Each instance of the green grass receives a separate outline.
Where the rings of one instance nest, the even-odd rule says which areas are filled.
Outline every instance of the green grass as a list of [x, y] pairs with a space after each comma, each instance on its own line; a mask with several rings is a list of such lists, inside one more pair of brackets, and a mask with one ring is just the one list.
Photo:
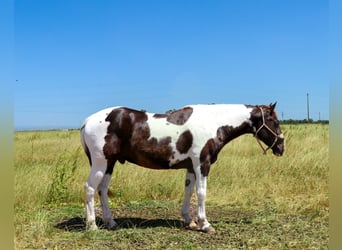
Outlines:
[[[14, 205], [15, 245], [16, 249], [141, 249], [146, 248], [151, 249], [197, 249], [204, 247], [210, 249], [257, 248], [282, 249], [327, 249], [329, 208], [328, 193], [328, 148], [329, 140], [328, 125], [312, 124], [282, 125], [286, 140], [286, 151], [284, 157], [274, 157], [270, 152], [265, 157], [252, 135], [243, 136], [228, 144], [221, 152], [216, 163], [212, 165], [208, 180], [207, 209], [208, 218], [216, 230], [215, 234], [206, 234], [184, 230], [179, 213], [183, 198], [185, 170], [160, 171], [141, 168], [129, 163], [116, 165], [110, 187], [110, 206], [121, 228], [115, 231], [100, 230], [96, 232], [85, 231], [84, 220], [84, 183], [90, 170], [88, 161], [80, 146], [79, 131], [39, 131], [15, 133], [15, 196]], [[193, 206], [195, 209], [195, 197], [193, 197]], [[100, 204], [97, 198], [97, 209]], [[99, 209], [96, 215], [101, 216]]]

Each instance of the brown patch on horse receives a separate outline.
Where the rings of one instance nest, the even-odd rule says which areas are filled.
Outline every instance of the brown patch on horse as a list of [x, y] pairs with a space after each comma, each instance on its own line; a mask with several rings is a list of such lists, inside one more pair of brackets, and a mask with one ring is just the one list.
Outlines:
[[[107, 134], [105, 137], [105, 143], [103, 150], [106, 159], [114, 163], [116, 159], [123, 163], [127, 160], [128, 161], [148, 168], [157, 169], [181, 168], [192, 169], [192, 162], [190, 158], [179, 162], [171, 166], [169, 160], [174, 154], [171, 144], [171, 136], [166, 136], [160, 139], [151, 136], [149, 127], [147, 122], [148, 118], [145, 112], [135, 110], [126, 108], [118, 108], [111, 112], [106, 119], [110, 124], [107, 129]], [[180, 137], [179, 147], [183, 151], [188, 151], [192, 144], [192, 136], [190, 132], [184, 132]], [[109, 174], [112, 170], [111, 164], [107, 166], [107, 171]]]
[[185, 107], [185, 108], [178, 110], [172, 112], [168, 115], [167, 120], [168, 121], [171, 123], [178, 125], [182, 125], [186, 123], [186, 122], [190, 117], [193, 111], [194, 110], [190, 107]]
[[119, 108], [114, 110], [107, 116], [108, 117], [104, 120], [110, 123], [107, 129], [107, 134], [105, 137], [105, 144], [103, 148], [104, 155], [106, 156], [106, 159], [119, 159], [120, 163], [124, 163], [125, 159], [122, 154], [122, 150], [126, 149], [125, 147], [127, 143], [127, 138], [131, 138], [134, 129], [134, 125], [138, 123], [143, 123], [147, 121], [147, 115], [143, 112], [127, 108]]
[[217, 156], [217, 144], [216, 144], [214, 139], [212, 138], [213, 139], [209, 139], [201, 151], [200, 155], [200, 159], [201, 165], [200, 167], [202, 175], [206, 177], [209, 174], [211, 162], [213, 162], [216, 160]]
[[193, 165], [192, 161], [190, 157], [189, 157], [185, 159], [181, 161], [180, 161], [177, 163], [172, 165], [170, 168], [175, 169], [187, 169], [189, 171], [193, 170]]
[[154, 114], [153, 118], [166, 118], [168, 122], [169, 122], [176, 125], [181, 125], [185, 124], [190, 117], [193, 111], [194, 110], [190, 107], [186, 107], [178, 110], [172, 111], [170, 113], [164, 114]]
[[131, 162], [148, 168], [157, 169], [166, 169], [170, 168], [169, 163], [169, 158], [172, 154], [172, 149], [170, 145], [171, 139], [169, 136], [158, 141], [156, 138], [151, 138], [151, 139], [143, 142], [139, 147], [139, 149], [135, 149], [134, 154], [131, 150], [131, 155], [127, 154], [127, 160]]
[[182, 154], [184, 154], [188, 152], [188, 151], [191, 147], [193, 142], [193, 138], [192, 133], [188, 130], [187, 130], [181, 134], [176, 143], [176, 147], [178, 151]]
[[248, 130], [250, 126], [249, 126], [247, 122], [243, 123], [239, 126], [238, 127], [226, 126], [219, 127], [217, 130], [216, 137], [209, 139], [201, 151], [200, 156], [201, 168], [201, 172], [203, 176], [208, 176], [210, 169], [210, 165], [216, 161], [217, 159], [218, 154], [223, 147], [225, 145], [230, 141], [239, 136], [243, 134], [246, 130], [247, 129]]
[[154, 114], [153, 117], [156, 118], [166, 118], [169, 116], [166, 114]]

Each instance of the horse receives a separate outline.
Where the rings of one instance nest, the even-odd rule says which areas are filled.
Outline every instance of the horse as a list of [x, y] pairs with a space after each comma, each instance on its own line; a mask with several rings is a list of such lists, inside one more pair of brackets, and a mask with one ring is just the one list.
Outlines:
[[[103, 223], [109, 229], [116, 229], [118, 225], [113, 219], [108, 202], [108, 187], [116, 161], [123, 163], [127, 161], [146, 168], [163, 170], [178, 169], [186, 169], [185, 193], [181, 213], [186, 229], [208, 232], [216, 231], [207, 220], [205, 206], [207, 179], [211, 166], [216, 160], [221, 149], [230, 141], [244, 134], [253, 134], [265, 153], [270, 149], [277, 156], [281, 156], [285, 148], [284, 136], [281, 130], [275, 109], [276, 103], [268, 105], [219, 104], [197, 105], [190, 105], [163, 114], [151, 113], [140, 111], [126, 107], [113, 107], [102, 110], [88, 117], [81, 128], [81, 142], [92, 169], [84, 186], [86, 195], [86, 225], [89, 230], [98, 229], [95, 221], [94, 196], [97, 190], [100, 198], [103, 214]], [[190, 214], [190, 200], [196, 186], [197, 199], [197, 217], [193, 218]], [[260, 141], [267, 145], [265, 150]]]

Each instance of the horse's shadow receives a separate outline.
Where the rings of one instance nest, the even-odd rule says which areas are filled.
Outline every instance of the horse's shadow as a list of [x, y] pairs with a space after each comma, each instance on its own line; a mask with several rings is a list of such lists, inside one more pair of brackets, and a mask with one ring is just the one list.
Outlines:
[[[184, 222], [180, 220], [172, 219], [151, 219], [132, 217], [127, 217], [123, 218], [116, 218], [115, 220], [118, 225], [116, 229], [141, 229], [161, 227], [170, 228], [180, 228], [178, 229], [184, 228]], [[78, 231], [86, 231], [86, 222], [85, 218], [79, 216], [67, 219], [55, 225], [55, 228], [61, 229], [61, 230], [77, 232]], [[252, 219], [248, 217], [241, 217], [239, 218], [224, 219], [220, 221], [212, 221], [213, 224], [219, 223], [234, 224], [252, 224]], [[101, 229], [106, 229], [102, 219], [100, 217], [96, 217], [96, 225]]]
[[[115, 220], [118, 225], [117, 229], [122, 229], [139, 228], [143, 229], [147, 228], [160, 227], [176, 228], [180, 228], [184, 227], [184, 223], [180, 220], [168, 219], [156, 219], [134, 218], [116, 218]], [[67, 231], [86, 231], [86, 223], [85, 218], [79, 217], [74, 217], [63, 221], [55, 225], [55, 228], [61, 229]], [[99, 228], [105, 229], [105, 225], [100, 217], [96, 217], [96, 223]]]

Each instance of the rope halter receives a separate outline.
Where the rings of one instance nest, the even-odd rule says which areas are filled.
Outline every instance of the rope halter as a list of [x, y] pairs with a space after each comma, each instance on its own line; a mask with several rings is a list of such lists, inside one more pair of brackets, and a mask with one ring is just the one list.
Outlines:
[[[263, 109], [261, 107], [257, 107], [259, 108], [261, 112], [262, 120], [263, 124], [257, 129], [254, 135], [258, 143], [263, 151], [263, 152], [265, 156], [268, 150], [273, 148], [279, 139], [283, 139], [283, 135], [281, 134], [279, 135], [272, 130], [269, 126], [266, 125], [265, 120]], [[262, 128], [265, 128], [275, 136], [275, 138], [271, 146], [269, 146], [265, 149], [260, 140], [258, 136], [258, 134]]]

